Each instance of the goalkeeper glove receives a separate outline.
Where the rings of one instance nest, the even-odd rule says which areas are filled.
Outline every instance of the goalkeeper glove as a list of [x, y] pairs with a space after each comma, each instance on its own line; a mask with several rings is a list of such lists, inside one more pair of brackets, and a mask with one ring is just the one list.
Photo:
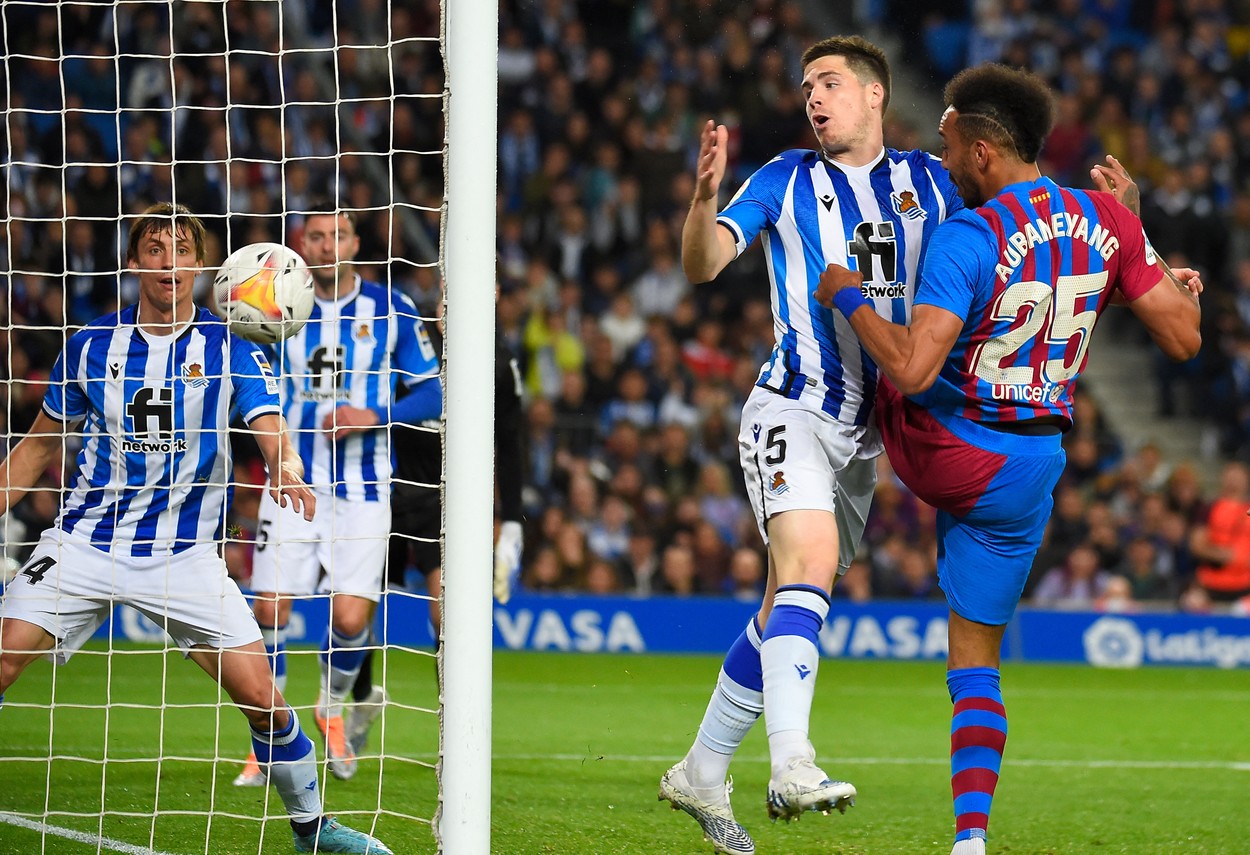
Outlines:
[[494, 581], [494, 597], [501, 604], [505, 604], [509, 601], [514, 583], [520, 574], [523, 545], [523, 531], [521, 523], [516, 521], [505, 521], [501, 523], [499, 536], [495, 548]]

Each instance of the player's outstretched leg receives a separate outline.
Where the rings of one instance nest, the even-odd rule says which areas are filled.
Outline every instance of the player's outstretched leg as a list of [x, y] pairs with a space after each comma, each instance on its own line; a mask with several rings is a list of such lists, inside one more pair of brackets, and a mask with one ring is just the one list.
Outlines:
[[376, 838], [343, 825], [335, 818], [326, 816], [322, 819], [318, 828], [308, 835], [295, 834], [295, 851], [303, 853], [311, 852], [326, 853], [353, 853], [353, 855], [393, 855], [393, 851]]
[[[261, 624], [260, 628], [267, 661], [271, 668], [278, 694], [285, 694], [287, 671], [285, 643], [287, 625], [273, 626]], [[250, 751], [245, 761], [244, 767], [234, 780], [233, 785], [239, 787], [264, 787], [269, 783], [266, 771], [258, 761], [255, 751]]]
[[830, 778], [814, 763], [815, 753], [809, 738], [810, 713], [819, 662], [818, 635], [829, 608], [829, 595], [818, 587], [803, 584], [778, 587], [761, 646], [764, 701], [772, 769], [767, 798], [768, 810], [772, 818], [793, 819], [810, 810], [828, 814], [833, 808], [843, 812], [855, 802], [856, 790], [850, 783]]
[[759, 655], [760, 633], [757, 620], [754, 616], [728, 652], [695, 740], [685, 758], [667, 771], [660, 782], [659, 798], [670, 802], [674, 809], [683, 810], [697, 821], [718, 853], [754, 853], [754, 844], [748, 832], [735, 820], [729, 800], [732, 784], [726, 781], [731, 758], [763, 711], [762, 680]]
[[1000, 674], [998, 668], [981, 667], [950, 670], [947, 674], [948, 689], [954, 706], [951, 733], [951, 766], [956, 832], [952, 855], [984, 855], [990, 809], [1000, 770], [1007, 733], [1007, 720], [1000, 689]]

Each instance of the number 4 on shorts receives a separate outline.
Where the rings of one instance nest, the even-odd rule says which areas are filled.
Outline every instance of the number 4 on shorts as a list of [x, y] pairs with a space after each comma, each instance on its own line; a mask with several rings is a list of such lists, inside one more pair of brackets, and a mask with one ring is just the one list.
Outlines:
[[20, 571], [19, 575], [26, 577], [29, 584], [33, 585], [41, 581], [51, 567], [55, 565], [56, 561], [54, 558], [46, 556], [38, 559]]

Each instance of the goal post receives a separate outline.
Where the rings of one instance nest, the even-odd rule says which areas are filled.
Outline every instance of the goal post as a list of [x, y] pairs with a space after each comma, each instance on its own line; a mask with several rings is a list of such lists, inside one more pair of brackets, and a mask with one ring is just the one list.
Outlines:
[[[196, 303], [209, 305], [213, 268], [243, 244], [272, 240], [299, 249], [304, 218], [323, 197], [358, 216], [358, 273], [413, 295], [426, 324], [444, 307], [445, 445], [443, 471], [443, 503], [443, 642], [437, 679], [423, 625], [426, 592], [386, 592], [376, 625], [374, 683], [390, 696], [349, 781], [333, 777], [314, 720], [319, 648], [330, 617], [325, 593], [298, 604], [288, 630], [290, 682], [284, 693], [316, 747], [325, 810], [401, 851], [486, 855], [490, 849], [493, 489], [493, 349], [482, 345], [494, 337], [497, 0], [423, 2], [276, 0], [58, 0], [6, 0], [0, 9], [0, 93], [6, 108], [0, 135], [6, 191], [0, 246], [0, 458], [32, 424], [53, 361], [75, 329], [136, 300], [137, 285], [124, 256], [130, 218], [154, 201], [186, 204], [208, 227], [206, 268], [195, 289]], [[290, 842], [291, 829], [276, 790], [233, 787], [249, 748], [247, 724], [226, 695], [182, 658], [159, 626], [124, 609], [66, 668], [37, 662], [6, 695], [0, 721], [0, 852], [52, 850], [58, 836], [109, 853], [261, 852]], [[66, 428], [66, 476], [22, 500], [33, 513], [0, 517], [1, 559], [24, 560], [73, 486], [84, 427]], [[265, 476], [236, 457], [231, 508], [246, 507], [215, 542], [232, 570], [249, 566], [253, 545], [265, 536], [256, 501]], [[352, 329], [353, 343], [371, 340], [369, 323]], [[198, 383], [197, 364], [179, 376]]]
[[496, 194], [498, 5], [496, 0], [450, 0], [444, 3], [444, 37], [447, 74], [447, 171], [444, 252], [447, 340], [446, 344], [445, 567], [443, 592], [446, 620], [441, 672], [444, 686], [440, 775], [441, 807], [435, 824], [442, 852], [458, 855], [486, 855], [490, 850], [492, 631], [491, 624], [494, 469], [482, 451], [493, 446], [495, 299], [495, 200]]

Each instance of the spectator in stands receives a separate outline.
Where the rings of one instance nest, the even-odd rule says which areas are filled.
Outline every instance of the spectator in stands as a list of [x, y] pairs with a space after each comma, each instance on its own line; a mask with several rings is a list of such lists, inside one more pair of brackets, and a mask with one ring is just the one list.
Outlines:
[[1038, 606], [1068, 609], [1088, 609], [1103, 592], [1111, 575], [1101, 568], [1098, 550], [1088, 542], [1079, 545], [1071, 551], [1062, 564], [1047, 571], [1033, 593], [1033, 603]]
[[1218, 496], [1212, 504], [1205, 521], [1194, 527], [1189, 546], [1197, 563], [1196, 579], [1212, 600], [1230, 602], [1250, 593], [1250, 511], [1250, 467], [1240, 462], [1226, 464], [1221, 477]]
[[735, 549], [729, 561], [728, 576], [728, 593], [736, 599], [753, 603], [758, 602], [763, 593], [766, 580], [765, 560], [757, 549], [745, 547]]
[[[1116, 569], [1113, 579], [1125, 579], [1129, 585], [1129, 595], [1134, 599], [1140, 601], [1168, 601], [1173, 599], [1178, 592], [1173, 590], [1169, 580], [1160, 570], [1156, 544], [1153, 540], [1145, 536], [1136, 536], [1126, 546], [1124, 560]], [[1104, 588], [1104, 596], [1109, 594]]]
[[1126, 613], [1138, 611], [1140, 606], [1134, 598], [1134, 592], [1132, 582], [1123, 575], [1110, 575], [1101, 593], [1095, 600], [1093, 604], [1093, 609], [1100, 612], [1119, 613]]

